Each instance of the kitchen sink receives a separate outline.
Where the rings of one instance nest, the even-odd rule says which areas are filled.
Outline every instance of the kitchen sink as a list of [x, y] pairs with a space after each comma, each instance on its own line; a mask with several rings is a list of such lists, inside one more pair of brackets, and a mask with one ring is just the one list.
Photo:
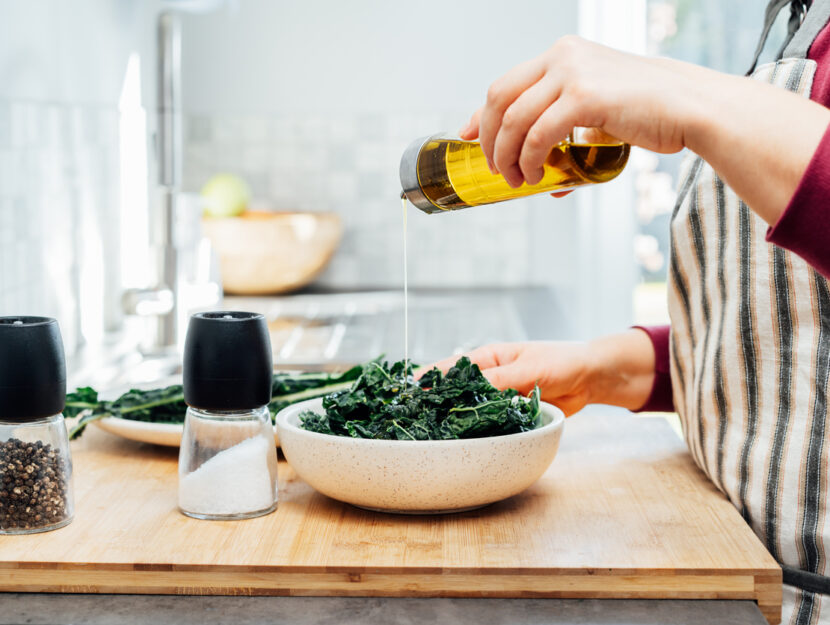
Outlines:
[[[275, 368], [293, 370], [340, 370], [382, 355], [391, 361], [404, 358], [404, 299], [401, 291], [384, 290], [352, 292], [309, 291], [293, 295], [261, 297], [227, 296], [221, 308], [263, 313], [269, 323]], [[516, 289], [416, 289], [409, 293], [409, 357], [414, 363], [424, 364], [492, 342], [572, 338], [572, 325], [555, 291], [543, 288], [520, 288]], [[132, 386], [174, 381], [180, 377], [180, 356], [175, 353], [160, 357], [144, 357], [123, 341], [94, 356], [70, 359], [70, 386], [90, 385], [99, 389], [123, 389]]]
[[[404, 355], [404, 299], [400, 290], [344, 293], [312, 293], [282, 297], [262, 298], [228, 297], [224, 302], [228, 308], [261, 312], [268, 320], [276, 367], [296, 369], [338, 369], [383, 355], [390, 360], [402, 359]], [[450, 355], [465, 352], [487, 343], [502, 341], [521, 341], [537, 338], [551, 338], [555, 328], [561, 333], [564, 328], [552, 293], [544, 289], [419, 290], [411, 291], [409, 299], [409, 357], [413, 362], [425, 364]], [[540, 316], [556, 319], [547, 332], [540, 328]]]

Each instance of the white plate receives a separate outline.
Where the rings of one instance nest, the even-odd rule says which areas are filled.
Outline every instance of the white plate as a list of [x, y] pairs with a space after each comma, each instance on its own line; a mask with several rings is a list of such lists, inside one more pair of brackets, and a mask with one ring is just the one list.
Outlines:
[[[108, 432], [131, 440], [165, 446], [180, 447], [183, 430], [183, 424], [158, 423], [138, 421], [114, 417], [108, 417], [91, 423]], [[163, 378], [152, 382], [138, 383], [110, 389], [101, 393], [101, 399], [114, 400], [132, 388], [147, 390], [155, 388], [159, 388], [182, 383], [181, 375]], [[276, 445], [280, 446], [275, 427], [275, 437]]]
[[[93, 424], [108, 432], [131, 440], [172, 447], [180, 446], [183, 430], [183, 425], [145, 422], [112, 417], [108, 417], [94, 422]], [[275, 443], [279, 447], [279, 440], [275, 429]]]

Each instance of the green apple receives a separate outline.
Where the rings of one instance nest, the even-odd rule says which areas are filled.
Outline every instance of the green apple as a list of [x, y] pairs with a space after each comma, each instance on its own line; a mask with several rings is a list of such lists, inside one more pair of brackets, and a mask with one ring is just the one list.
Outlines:
[[211, 217], [231, 217], [239, 215], [247, 210], [250, 198], [250, 191], [248, 185], [239, 177], [232, 174], [219, 174], [212, 177], [204, 186], [201, 191], [205, 215]]

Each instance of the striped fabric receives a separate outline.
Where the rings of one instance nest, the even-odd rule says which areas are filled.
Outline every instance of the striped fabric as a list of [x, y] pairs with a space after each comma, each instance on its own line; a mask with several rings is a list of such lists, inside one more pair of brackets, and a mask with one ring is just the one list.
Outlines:
[[[750, 210], [702, 159], [691, 154], [672, 219], [669, 300], [672, 327], [670, 351], [674, 397], [689, 448], [697, 464], [727, 496], [780, 563], [824, 576], [830, 575], [830, 520], [827, 513], [830, 442], [825, 440], [830, 370], [830, 284], [797, 256], [765, 241], [766, 223]], [[803, 625], [830, 622], [830, 597], [785, 586], [782, 624]], [[809, 97], [816, 62], [791, 58], [760, 67], [752, 77]]]

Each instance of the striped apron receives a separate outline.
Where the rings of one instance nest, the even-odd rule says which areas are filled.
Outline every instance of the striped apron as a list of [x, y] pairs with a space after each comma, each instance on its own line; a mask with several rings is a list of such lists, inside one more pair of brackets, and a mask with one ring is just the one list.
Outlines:
[[[830, 390], [830, 283], [798, 256], [765, 241], [767, 224], [747, 207], [703, 159], [690, 154], [671, 222], [671, 256], [669, 274], [669, 308], [672, 325], [670, 351], [674, 400], [691, 454], [702, 470], [732, 502], [784, 569], [783, 624], [801, 625], [830, 622], [830, 519], [827, 511], [830, 446], [826, 431]], [[830, 0], [815, 0], [777, 61], [757, 68], [751, 76], [809, 98], [816, 63], [805, 58], [810, 45], [830, 16]], [[782, 123], [795, 123], [782, 115]]]

